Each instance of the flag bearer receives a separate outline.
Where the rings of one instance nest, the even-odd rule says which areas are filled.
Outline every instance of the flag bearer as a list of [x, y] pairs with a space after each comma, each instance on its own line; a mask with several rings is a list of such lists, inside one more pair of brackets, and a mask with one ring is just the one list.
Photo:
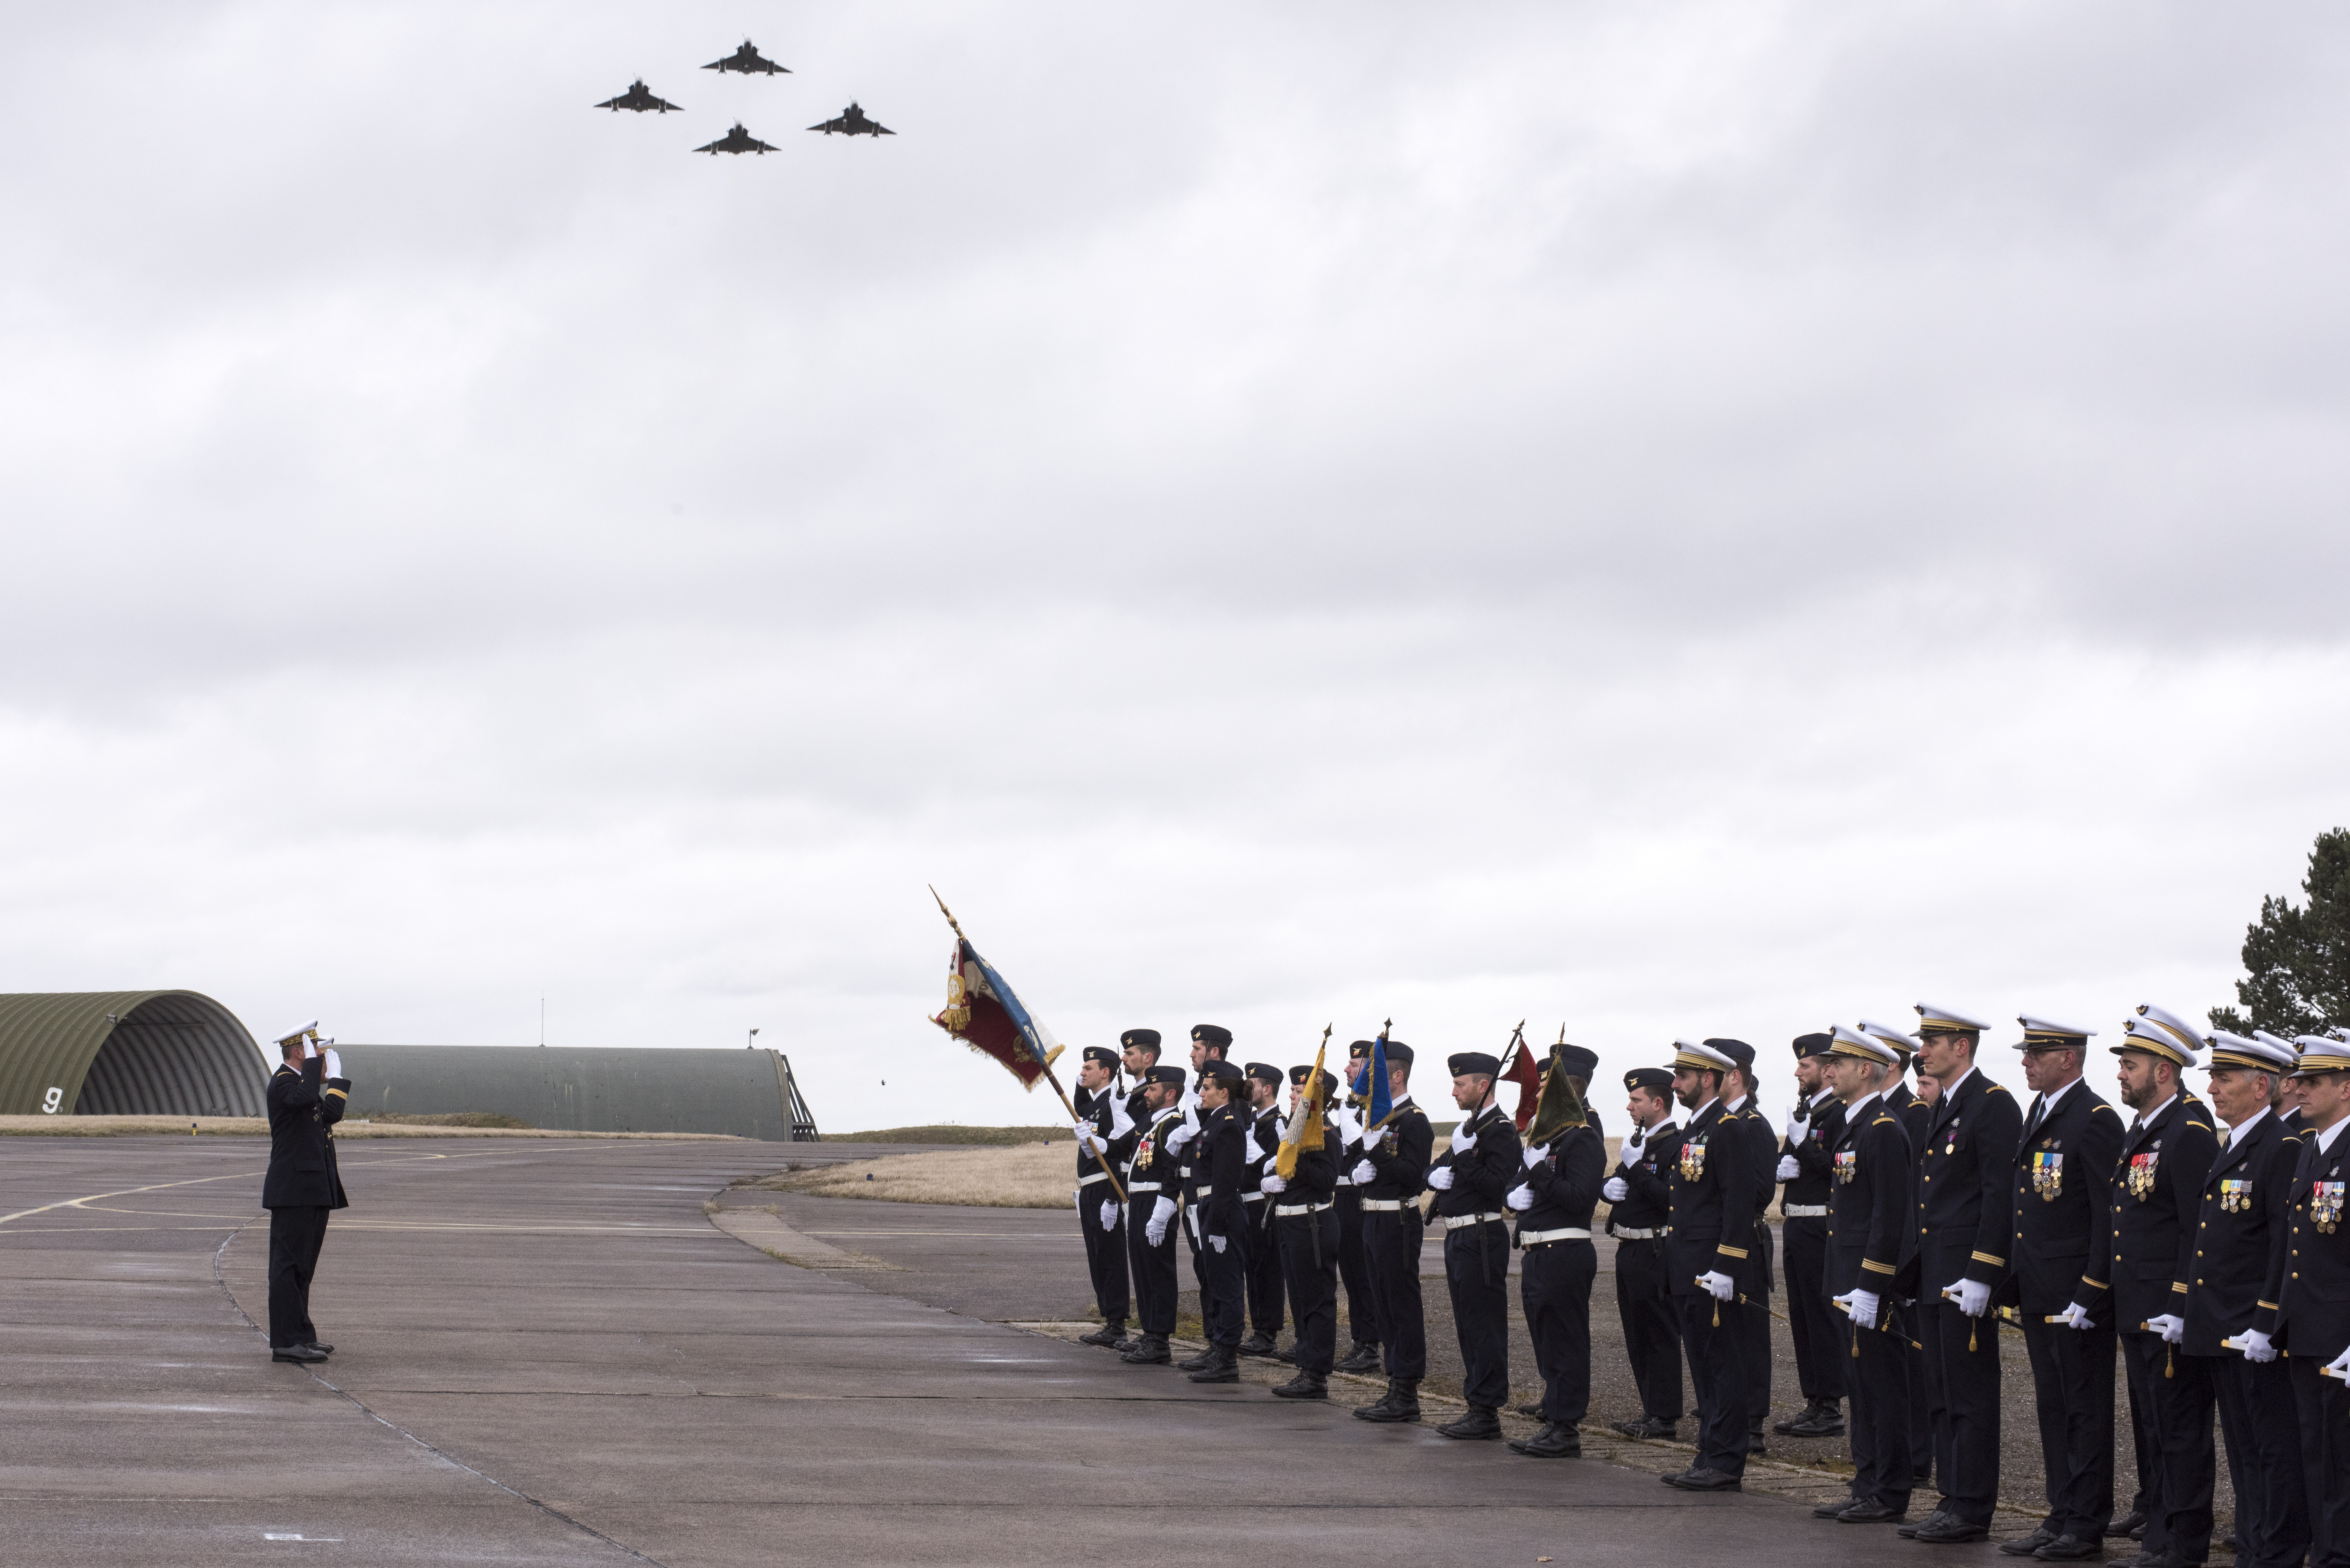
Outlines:
[[1376, 1074], [1378, 1055], [1384, 1054], [1393, 1108], [1382, 1126], [1364, 1127], [1359, 1159], [1352, 1173], [1361, 1189], [1365, 1253], [1389, 1386], [1378, 1401], [1352, 1412], [1358, 1418], [1382, 1423], [1419, 1421], [1420, 1414], [1416, 1390], [1426, 1371], [1425, 1331], [1419, 1282], [1419, 1263], [1423, 1229], [1416, 1200], [1423, 1188], [1433, 1141], [1429, 1119], [1407, 1092], [1414, 1052], [1403, 1042], [1380, 1043], [1368, 1074]]
[[1119, 1054], [1101, 1046], [1088, 1046], [1083, 1054], [1075, 1104], [1078, 1117], [1073, 1127], [1077, 1151], [1076, 1202], [1097, 1307], [1103, 1319], [1102, 1328], [1082, 1337], [1082, 1343], [1107, 1346], [1123, 1342], [1129, 1304], [1128, 1261], [1123, 1241], [1117, 1232], [1121, 1207], [1110, 1187], [1110, 1170], [1131, 1156], [1138, 1129], [1115, 1085]]
[[1437, 1429], [1447, 1438], [1485, 1439], [1503, 1436], [1497, 1412], [1508, 1400], [1508, 1279], [1511, 1244], [1503, 1200], [1521, 1173], [1521, 1147], [1513, 1120], [1499, 1106], [1493, 1094], [1501, 1061], [1487, 1052], [1452, 1054], [1448, 1062], [1455, 1104], [1463, 1113], [1445, 1150], [1427, 1172], [1427, 1182], [1438, 1194], [1434, 1211], [1445, 1228], [1444, 1254], [1447, 1282], [1464, 1370], [1463, 1392], [1470, 1407], [1465, 1416]]
[[1334, 1149], [1336, 1169], [1334, 1208], [1339, 1228], [1338, 1273], [1345, 1290], [1350, 1344], [1347, 1355], [1336, 1366], [1351, 1374], [1378, 1371], [1383, 1364], [1365, 1247], [1360, 1187], [1351, 1174], [1360, 1160], [1362, 1096], [1368, 1095], [1365, 1075], [1368, 1071], [1373, 1042], [1360, 1040], [1351, 1043], [1346, 1075], [1347, 1095], [1343, 1104], [1334, 1107], [1332, 1121], [1343, 1142]]
[[[1554, 1047], [1546, 1080], [1528, 1143], [1522, 1157], [1525, 1175], [1506, 1195], [1505, 1205], [1520, 1215], [1516, 1241], [1524, 1254], [1521, 1280], [1521, 1300], [1543, 1385], [1543, 1428], [1534, 1437], [1511, 1440], [1511, 1449], [1532, 1458], [1577, 1457], [1581, 1451], [1578, 1425], [1588, 1412], [1590, 1389], [1590, 1295], [1597, 1267], [1590, 1224], [1607, 1163], [1603, 1137], [1583, 1109], [1597, 1055], [1586, 1048], [1564, 1044]], [[1555, 1096], [1560, 1106], [1556, 1127], [1547, 1110]]]
[[[1295, 1376], [1274, 1390], [1277, 1397], [1311, 1399], [1326, 1397], [1326, 1378], [1333, 1366], [1336, 1333], [1336, 1291], [1340, 1236], [1333, 1197], [1339, 1147], [1337, 1131], [1325, 1117], [1319, 1148], [1299, 1147], [1293, 1174], [1286, 1178], [1269, 1168], [1262, 1182], [1273, 1210], [1273, 1230], [1296, 1330], [1295, 1351]], [[1330, 1105], [1337, 1085], [1335, 1075], [1322, 1071], [1318, 1086], [1308, 1087], [1315, 1069], [1303, 1065], [1291, 1068], [1291, 1117], [1319, 1114]]]

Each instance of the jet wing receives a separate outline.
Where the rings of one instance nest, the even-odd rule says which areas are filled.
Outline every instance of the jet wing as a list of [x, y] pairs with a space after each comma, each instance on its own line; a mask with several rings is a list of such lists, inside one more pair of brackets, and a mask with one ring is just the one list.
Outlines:
[[754, 138], [744, 138], [748, 150], [763, 154], [766, 151], [778, 150], [773, 145]]
[[840, 117], [806, 128], [811, 131], [831, 134], [847, 130], [848, 127], [846, 117]]
[[681, 107], [657, 97], [651, 97], [644, 107], [663, 112], [679, 111]]

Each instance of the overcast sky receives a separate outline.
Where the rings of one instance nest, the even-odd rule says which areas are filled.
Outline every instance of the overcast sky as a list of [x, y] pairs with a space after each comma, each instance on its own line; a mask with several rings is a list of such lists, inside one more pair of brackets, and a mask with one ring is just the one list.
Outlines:
[[[345, 1041], [532, 1044], [595, 1045], [781, 1046], [827, 1129], [1059, 1115], [933, 1029], [950, 944], [928, 882], [1065, 1042], [1224, 1023], [1245, 1059], [1292, 1063], [1379, 1023], [1433, 1056], [1562, 1026], [1618, 1075], [1691, 1033], [1755, 1042], [1781, 1107], [1792, 1034], [1931, 1000], [2002, 1022], [2030, 1010], [2104, 1030], [2149, 1000], [2199, 1018], [2230, 989], [2262, 894], [2295, 892], [2313, 836], [2350, 820], [2350, 13], [2314, 3], [2225, 11], [2180, 4], [167, 4], [25, 10], [0, 60], [0, 441], [10, 607], [0, 621], [0, 990], [200, 989], [264, 1032], [313, 1016]], [[795, 74], [751, 81], [695, 68], [749, 36]], [[854, 98], [899, 135], [872, 141], [806, 134]], [[639, 75], [682, 114], [595, 112]], [[738, 119], [776, 153], [693, 157]]]

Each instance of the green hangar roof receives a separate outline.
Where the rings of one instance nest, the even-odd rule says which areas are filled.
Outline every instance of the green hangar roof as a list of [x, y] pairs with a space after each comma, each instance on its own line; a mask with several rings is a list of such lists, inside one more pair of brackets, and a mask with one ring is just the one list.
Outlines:
[[263, 1116], [268, 1064], [250, 1033], [228, 1009], [211, 998], [188, 991], [162, 990], [112, 992], [0, 994], [0, 1114]]

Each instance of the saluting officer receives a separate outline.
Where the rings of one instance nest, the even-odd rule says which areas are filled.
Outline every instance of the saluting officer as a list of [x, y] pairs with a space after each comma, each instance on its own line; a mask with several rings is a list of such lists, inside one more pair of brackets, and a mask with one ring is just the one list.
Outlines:
[[1360, 1159], [1361, 1120], [1358, 1096], [1368, 1093], [1364, 1080], [1368, 1068], [1373, 1042], [1359, 1040], [1349, 1044], [1344, 1103], [1332, 1106], [1331, 1125], [1340, 1134], [1341, 1145], [1334, 1150], [1336, 1169], [1334, 1205], [1339, 1234], [1337, 1269], [1345, 1291], [1350, 1345], [1348, 1352], [1336, 1369], [1357, 1374], [1379, 1370], [1382, 1364], [1368, 1269], [1365, 1255], [1360, 1189], [1351, 1173]]
[[2090, 1030], [2025, 1014], [2019, 1045], [2026, 1083], [2035, 1092], [2022, 1128], [2011, 1200], [2011, 1281], [2033, 1374], [2048, 1514], [2030, 1534], [2001, 1542], [2002, 1552], [2052, 1562], [2100, 1560], [2113, 1506], [2115, 1329], [2110, 1314], [2078, 1331], [2063, 1318], [2086, 1269], [2098, 1260], [2110, 1222], [2113, 1171], [2124, 1136], [2121, 1116], [2082, 1077]]
[[1521, 1146], [1513, 1120], [1495, 1100], [1494, 1086], [1502, 1064], [1488, 1052], [1454, 1053], [1448, 1059], [1453, 1101], [1462, 1113], [1446, 1149], [1427, 1171], [1426, 1183], [1437, 1191], [1435, 1212], [1446, 1230], [1443, 1245], [1447, 1282], [1464, 1370], [1463, 1394], [1470, 1408], [1463, 1417], [1436, 1428], [1448, 1438], [1489, 1439], [1503, 1435], [1497, 1414], [1508, 1397], [1508, 1278], [1511, 1243], [1503, 1201], [1521, 1173]]
[[1391, 1114], [1383, 1127], [1364, 1129], [1359, 1159], [1352, 1173], [1361, 1189], [1366, 1259], [1389, 1385], [1379, 1401], [1352, 1411], [1357, 1417], [1382, 1423], [1419, 1421], [1420, 1412], [1416, 1390], [1426, 1370], [1425, 1332], [1419, 1273], [1423, 1229], [1416, 1200], [1424, 1185], [1433, 1141], [1429, 1118], [1407, 1094], [1413, 1053], [1409, 1044], [1388, 1040], [1384, 1045], [1391, 1095]]
[[1115, 1085], [1120, 1055], [1105, 1047], [1088, 1046], [1083, 1052], [1075, 1102], [1077, 1118], [1072, 1128], [1077, 1149], [1076, 1200], [1091, 1282], [1104, 1327], [1081, 1337], [1081, 1343], [1109, 1347], [1123, 1341], [1129, 1307], [1128, 1273], [1124, 1242], [1117, 1232], [1122, 1209], [1108, 1185], [1110, 1170], [1130, 1158], [1139, 1130]]
[[[2296, 1055], [2228, 1032], [2208, 1033], [2210, 1103], [2227, 1130], [2203, 1184], [2185, 1302], [2161, 1321], [2163, 1335], [2184, 1355], [2202, 1362], [2220, 1422], [2235, 1499], [2238, 1568], [2300, 1568], [2311, 1541], [2298, 1428], [2288, 1375], [2273, 1357], [2264, 1362], [2247, 1357], [2246, 1332], [2273, 1323], [2273, 1310], [2262, 1308], [2274, 1242], [2289, 1231], [2292, 1179], [2301, 1155], [2301, 1137], [2271, 1114], [2275, 1090], [2298, 1064]], [[2208, 1432], [2209, 1408], [2199, 1417]]]
[[[1293, 1359], [1297, 1375], [1274, 1389], [1276, 1397], [1325, 1399], [1335, 1355], [1336, 1273], [1339, 1252], [1338, 1221], [1333, 1200], [1337, 1159], [1342, 1152], [1337, 1130], [1325, 1116], [1319, 1148], [1305, 1147], [1301, 1132], [1293, 1174], [1285, 1179], [1269, 1168], [1262, 1182], [1273, 1206], [1272, 1225], [1296, 1332]], [[1308, 1114], [1309, 1102], [1329, 1107], [1338, 1082], [1327, 1070], [1321, 1072], [1318, 1088], [1309, 1095], [1308, 1082], [1315, 1069], [1303, 1064], [1291, 1068], [1291, 1119]]]
[[1707, 1044], [1676, 1041], [1674, 1093], [1690, 1114], [1671, 1173], [1671, 1226], [1666, 1247], [1670, 1288], [1681, 1317], [1682, 1334], [1697, 1398], [1700, 1427], [1695, 1461], [1688, 1471], [1662, 1476], [1663, 1484], [1689, 1490], [1740, 1490], [1748, 1449], [1745, 1342], [1735, 1314], [1763, 1309], [1737, 1301], [1737, 1276], [1751, 1256], [1754, 1214], [1755, 1171], [1741, 1125], [1725, 1116], [1721, 1084], [1737, 1064], [1731, 1056]]
[[2345, 1207], [2350, 1207], [2350, 1145], [2341, 1135], [2350, 1117], [2350, 1043], [2307, 1034], [2293, 1041], [2300, 1053], [2295, 1080], [2302, 1085], [2302, 1148], [2293, 1179], [2286, 1224], [2272, 1252], [2265, 1302], [2274, 1303], [2272, 1328], [2253, 1330], [2257, 1354], [2284, 1351], [2299, 1419], [2306, 1502], [2312, 1529], [2311, 1568], [2340, 1568], [2350, 1562], [2350, 1231], [2344, 1227]]
[[1179, 1152], [1170, 1140], [1183, 1127], [1182, 1098], [1186, 1075], [1182, 1068], [1155, 1064], [1145, 1069], [1143, 1090], [1147, 1126], [1140, 1131], [1134, 1157], [1125, 1174], [1128, 1202], [1127, 1238], [1139, 1333], [1121, 1355], [1131, 1364], [1163, 1364], [1171, 1360], [1168, 1341], [1176, 1324], [1179, 1291], [1173, 1228], [1178, 1210]]
[[1244, 1066], [1248, 1107], [1239, 1110], [1247, 1134], [1243, 1198], [1247, 1212], [1247, 1307], [1251, 1332], [1238, 1348], [1241, 1355], [1274, 1356], [1284, 1324], [1283, 1264], [1271, 1226], [1271, 1205], [1260, 1183], [1273, 1170], [1272, 1157], [1280, 1140], [1280, 1096], [1284, 1076], [1279, 1068], [1254, 1062]]
[[[2150, 1322], [2183, 1301], [2193, 1253], [2193, 1223], [2217, 1142], [2203, 1104], [2184, 1092], [2179, 1072], [2195, 1062], [2199, 1037], [2191, 1025], [2159, 1009], [2144, 1005], [2126, 1024], [2126, 1042], [2113, 1048], [2123, 1103], [2138, 1115], [2126, 1136], [2116, 1168], [2109, 1225], [2110, 1252], [2092, 1257], [2105, 1279], [2085, 1278], [2065, 1313], [2075, 1327], [2110, 1315], [2118, 1329], [2145, 1469], [2139, 1479], [2147, 1512], [2143, 1553], [2126, 1562], [2142, 1565], [2201, 1563], [2207, 1557], [2211, 1527], [2212, 1450], [2208, 1386], [2200, 1362], [2176, 1356]], [[2199, 1433], [2190, 1414], [2199, 1403], [2205, 1413]]]
[[1874, 1037], [1838, 1025], [1832, 1031], [1823, 1075], [1845, 1111], [1829, 1153], [1829, 1217], [1823, 1284], [1846, 1313], [1838, 1354], [1848, 1363], [1849, 1439], [1856, 1471], [1848, 1499], [1814, 1508], [1814, 1516], [1851, 1523], [1898, 1522], [1907, 1512], [1913, 1487], [1909, 1449], [1908, 1338], [1891, 1320], [1893, 1285], [1910, 1222], [1911, 1159], [1901, 1119], [1886, 1106], [1881, 1092], [1901, 1065], [1898, 1053]]
[[1845, 1362], [1848, 1359], [1841, 1316], [1831, 1309], [1825, 1276], [1832, 1155], [1845, 1125], [1845, 1106], [1825, 1075], [1834, 1036], [1812, 1032], [1793, 1040], [1798, 1100], [1787, 1121], [1775, 1175], [1782, 1188], [1787, 1315], [1805, 1409], [1773, 1427], [1781, 1435], [1808, 1438], [1832, 1437], [1844, 1434]]
[[[1597, 1269], [1590, 1225], [1606, 1165], [1604, 1137], [1588, 1117], [1523, 1150], [1524, 1176], [1506, 1195], [1505, 1206], [1520, 1215], [1516, 1240], [1524, 1255], [1521, 1277], [1521, 1300], [1544, 1388], [1541, 1410], [1544, 1425], [1534, 1437], [1510, 1440], [1511, 1449], [1534, 1458], [1577, 1457], [1581, 1451], [1578, 1425], [1588, 1412], [1590, 1394], [1590, 1294]], [[1554, 1046], [1549, 1071], [1562, 1075], [1583, 1102], [1597, 1061], [1596, 1053], [1576, 1045]]]
[[1918, 1156], [1918, 1247], [1898, 1286], [1917, 1300], [1921, 1346], [1929, 1369], [1938, 1369], [1945, 1412], [1935, 1455], [1940, 1504], [1911, 1537], [1932, 1545], [1987, 1539], [1999, 1480], [2001, 1392], [1997, 1320], [1988, 1310], [2007, 1270], [2013, 1173], [2022, 1115], [2012, 1095], [1976, 1067], [1975, 1058], [1986, 1023], [1954, 1010], [1919, 1003], [1918, 1066], [1939, 1084]]
[[1685, 1409], [1679, 1321], [1671, 1290], [1665, 1248], [1670, 1222], [1670, 1171], [1679, 1159], [1680, 1131], [1671, 1116], [1674, 1073], [1665, 1067], [1638, 1068], [1624, 1075], [1630, 1126], [1616, 1171], [1603, 1185], [1602, 1193], [1611, 1206], [1606, 1231], [1616, 1241], [1615, 1269], [1617, 1301], [1628, 1358], [1643, 1407], [1639, 1417], [1610, 1423], [1612, 1428], [1632, 1438], [1673, 1439]]
[[1725, 1119], [1737, 1123], [1753, 1168], [1754, 1220], [1750, 1254], [1737, 1276], [1737, 1291], [1754, 1310], [1740, 1314], [1737, 1326], [1745, 1338], [1743, 1360], [1746, 1382], [1747, 1445], [1749, 1455], [1762, 1455], [1767, 1447], [1763, 1432], [1770, 1408], [1773, 1360], [1770, 1330], [1773, 1241], [1765, 1215], [1777, 1189], [1778, 1135], [1759, 1110], [1753, 1046], [1742, 1040], [1716, 1037], [1704, 1042], [1735, 1060], [1738, 1068], [1724, 1084]]
[[325, 1362], [334, 1346], [320, 1343], [308, 1311], [308, 1298], [331, 1211], [349, 1206], [339, 1179], [331, 1128], [344, 1117], [349, 1085], [330, 1040], [321, 1049], [315, 1022], [279, 1039], [281, 1062], [265, 1088], [272, 1142], [262, 1201], [269, 1213], [268, 1300], [273, 1362]]

